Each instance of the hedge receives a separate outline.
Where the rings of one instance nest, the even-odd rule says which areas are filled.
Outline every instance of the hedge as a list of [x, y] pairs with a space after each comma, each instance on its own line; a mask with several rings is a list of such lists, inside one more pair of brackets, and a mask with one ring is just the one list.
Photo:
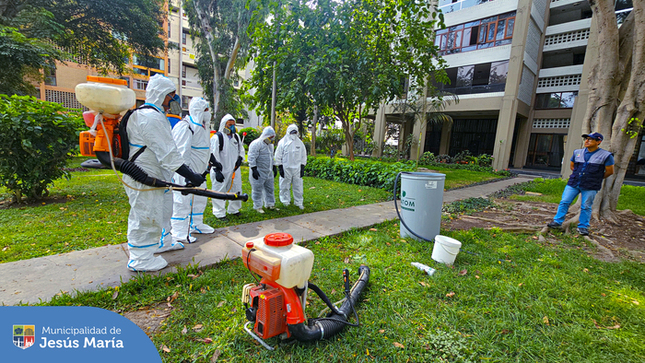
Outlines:
[[415, 171], [417, 167], [416, 162], [412, 161], [407, 161], [390, 164], [381, 162], [365, 160], [359, 160], [351, 161], [346, 159], [323, 157], [317, 157], [309, 156], [305, 170], [305, 175], [333, 181], [351, 184], [368, 186], [388, 190], [392, 190], [394, 185], [394, 179], [399, 172], [411, 172]]

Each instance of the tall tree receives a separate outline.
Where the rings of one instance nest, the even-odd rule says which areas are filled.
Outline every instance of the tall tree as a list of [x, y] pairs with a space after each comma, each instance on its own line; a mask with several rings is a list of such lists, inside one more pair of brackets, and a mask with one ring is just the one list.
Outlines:
[[53, 65], [55, 60], [63, 60], [69, 56], [81, 56], [88, 64], [104, 73], [111, 71], [121, 74], [126, 70], [127, 61], [130, 51], [144, 56], [154, 55], [165, 48], [161, 37], [164, 12], [164, 0], [56, 0], [0, 0], [0, 57], [3, 65], [0, 69], [0, 92], [11, 94], [33, 92], [29, 75], [36, 75], [41, 68]]
[[605, 136], [602, 147], [614, 154], [615, 163], [614, 174], [606, 179], [603, 187], [594, 201], [593, 215], [597, 218], [613, 221], [619, 194], [630, 159], [634, 152], [638, 135], [645, 115], [645, 16], [644, 12], [645, 0], [633, 0], [633, 10], [618, 29], [613, 0], [590, 0], [589, 2], [598, 26], [596, 34], [598, 42], [598, 56], [590, 72], [589, 81], [590, 96], [583, 124], [583, 132], [597, 131]]
[[237, 77], [236, 71], [243, 66], [250, 42], [247, 32], [248, 25], [256, 7], [254, 0], [185, 0], [184, 8], [188, 15], [192, 30], [191, 37], [197, 44], [197, 64], [200, 78], [206, 97], [213, 106], [213, 114], [218, 121], [225, 114], [230, 113], [236, 116], [244, 115], [244, 109], [237, 90], [232, 86]]
[[343, 2], [328, 0], [290, 0], [286, 6], [272, 9], [277, 22], [257, 22], [254, 34], [255, 68], [252, 85], [258, 89], [256, 101], [260, 104], [266, 105], [268, 77], [272, 74], [273, 62], [277, 63], [277, 80], [283, 107], [309, 103], [321, 109], [329, 109], [338, 120], [342, 123], [350, 159], [354, 158], [352, 136], [361, 127], [361, 119], [372, 109], [376, 109], [381, 101], [391, 100], [403, 93], [406, 78], [415, 79], [414, 87], [421, 91], [425, 86], [428, 75], [445, 66], [445, 62], [439, 56], [431, 35], [435, 26], [442, 22], [442, 16], [430, 2], [415, 0], [351, 0]]

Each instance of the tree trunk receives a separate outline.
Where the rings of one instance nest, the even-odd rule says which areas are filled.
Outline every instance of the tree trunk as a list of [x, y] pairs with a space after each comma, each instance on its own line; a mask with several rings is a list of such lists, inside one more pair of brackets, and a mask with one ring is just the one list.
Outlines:
[[600, 199], [594, 209], [594, 216], [602, 219], [614, 220], [613, 214], [616, 210], [616, 206], [627, 168], [636, 146], [638, 133], [643, 115], [643, 108], [645, 101], [645, 23], [643, 19], [643, 0], [635, 0], [633, 12], [621, 28], [620, 50], [626, 50], [621, 54], [621, 61], [625, 58], [625, 72], [622, 85], [619, 94], [622, 100], [616, 111], [616, 116], [611, 130], [612, 134], [611, 145], [609, 149], [614, 155], [615, 161], [614, 174], [605, 181], [603, 190], [599, 193]]
[[314, 107], [314, 116], [312, 124], [313, 124], [312, 130], [311, 145], [311, 155], [315, 157], [316, 155], [316, 132], [318, 121], [318, 111], [317, 107]]
[[595, 18], [598, 24], [597, 35], [599, 56], [589, 75], [589, 85], [590, 93], [588, 105], [583, 123], [583, 132], [599, 131], [604, 137], [601, 147], [613, 153], [615, 161], [614, 174], [605, 180], [603, 187], [594, 200], [593, 218], [615, 221], [614, 215], [620, 191], [630, 159], [635, 149], [643, 108], [645, 104], [645, 21], [643, 12], [644, 0], [633, 0], [634, 8], [618, 31], [614, 9], [614, 2], [609, 0], [589, 0]]
[[212, 108], [213, 107], [212, 113], [214, 116], [218, 114], [219, 109], [218, 109], [220, 98], [219, 86], [221, 77], [220, 75], [218, 63], [217, 54], [213, 47], [214, 38], [211, 32], [211, 28], [206, 18], [206, 16], [200, 9], [196, 1], [193, 1], [194, 8], [201, 24], [201, 31], [205, 36], [207, 41], [213, 68], [213, 103]]
[[353, 140], [353, 136], [351, 128], [350, 118], [349, 115], [346, 115], [341, 112], [337, 112], [336, 115], [340, 120], [342, 124], [343, 129], [345, 136], [345, 142], [347, 146], [349, 159], [354, 162]]

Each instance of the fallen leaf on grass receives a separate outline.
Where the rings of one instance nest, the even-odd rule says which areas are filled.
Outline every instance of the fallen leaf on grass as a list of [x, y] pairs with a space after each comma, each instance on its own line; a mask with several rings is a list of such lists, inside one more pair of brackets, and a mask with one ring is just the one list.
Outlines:
[[547, 316], [544, 316], [543, 319], [544, 324], [549, 325], [550, 325], [549, 320]]
[[172, 295], [167, 298], [168, 303], [169, 302], [172, 302], [179, 296], [179, 292], [177, 291], [175, 291]]
[[195, 332], [199, 332], [203, 329], [203, 325], [202, 324], [198, 324], [196, 325], [192, 328]]
[[192, 274], [188, 274], [187, 277], [191, 277], [193, 280], [197, 278], [199, 276]]
[[168, 353], [172, 350], [170, 348], [165, 345], [162, 345], [161, 348], [164, 352]]
[[383, 333], [386, 331], [384, 329], [380, 329], [378, 332], [382, 334]]
[[225, 303], [225, 301], [221, 301], [217, 306], [218, 308], [224, 305]]
[[310, 187], [309, 189], [311, 190], [316, 188], [315, 185], [314, 187]]
[[208, 344], [212, 343], [212, 339], [210, 338], [200, 339], [202, 338], [195, 338], [195, 342], [196, 341], [202, 342]]
[[519, 283], [521, 284], [518, 284], [518, 288], [519, 287], [523, 286], [523, 283]]
[[512, 330], [504, 329], [499, 333], [503, 334], [507, 334], [512, 333]]
[[446, 294], [446, 297], [452, 297], [456, 294], [454, 292], [450, 292]]
[[600, 326], [593, 318], [592, 320], [596, 328], [601, 329], [608, 329], [610, 330], [615, 329], [619, 329], [621, 328], [620, 324], [617, 324], [613, 326], [607, 327]]
[[405, 348], [403, 344], [396, 342], [393, 343], [395, 347], [404, 349]]
[[185, 327], [184, 327], [181, 332], [182, 335], [185, 335], [188, 331], [189, 330]]
[[210, 360], [211, 363], [213, 363], [217, 362], [218, 359], [221, 354], [221, 352], [218, 348], [218, 350], [216, 350]]
[[462, 276], [463, 276], [467, 274], [467, 269], [465, 269], [460, 271], [459, 270], [459, 275]]
[[370, 228], [369, 231], [379, 231], [375, 228]]
[[119, 291], [117, 290], [115, 290], [112, 296], [112, 300], [116, 300], [119, 294]]
[[632, 303], [636, 305], [640, 305], [639, 301], [635, 300], [633, 300]]
[[348, 264], [346, 263], [349, 263], [350, 259], [349, 257], [345, 257], [344, 262], [344, 263]]
[[425, 287], [427, 287], [430, 285], [428, 284], [427, 283], [423, 281], [419, 281], [419, 284]]

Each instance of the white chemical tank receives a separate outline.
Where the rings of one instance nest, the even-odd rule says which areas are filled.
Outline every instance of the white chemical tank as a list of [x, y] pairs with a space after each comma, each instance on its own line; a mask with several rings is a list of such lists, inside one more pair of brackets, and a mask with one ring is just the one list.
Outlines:
[[113, 115], [117, 115], [133, 107], [136, 102], [136, 96], [134, 91], [128, 88], [126, 80], [103, 77], [93, 76], [87, 76], [87, 83], [78, 84], [75, 89], [76, 97], [79, 103], [94, 111], [101, 112]]
[[313, 266], [314, 258], [313, 252], [303, 247], [297, 245], [293, 243], [293, 237], [287, 233], [273, 233], [267, 235], [263, 238], [247, 242], [242, 251], [242, 258], [246, 267], [266, 278], [286, 288], [298, 287], [303, 288], [310, 277]]

